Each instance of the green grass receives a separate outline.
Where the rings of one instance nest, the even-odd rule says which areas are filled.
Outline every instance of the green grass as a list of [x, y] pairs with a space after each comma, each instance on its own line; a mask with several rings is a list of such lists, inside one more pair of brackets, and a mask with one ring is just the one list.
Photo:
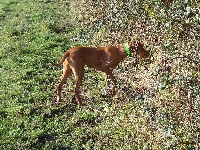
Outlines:
[[[70, 36], [74, 30], [73, 26], [68, 23], [64, 25], [59, 21], [63, 19], [67, 21], [68, 17], [66, 13], [68, 9], [62, 5], [62, 1], [48, 4], [43, 1], [31, 1], [27, 0], [19, 1], [8, 0], [0, 3], [1, 9], [0, 14], [1, 18], [0, 25], [1, 29], [0, 66], [0, 79], [1, 83], [0, 98], [1, 105], [0, 106], [0, 149], [39, 149], [43, 148], [52, 149], [64, 149], [68, 148], [77, 149], [81, 148], [85, 143], [89, 148], [91, 143], [97, 139], [94, 130], [97, 121], [100, 117], [98, 112], [94, 112], [92, 106], [80, 108], [71, 104], [70, 100], [73, 96], [74, 80], [69, 80], [69, 85], [62, 91], [69, 91], [68, 95], [64, 94], [64, 102], [59, 105], [55, 105], [55, 86], [58, 82], [61, 75], [61, 68], [53, 68], [50, 64], [51, 61], [56, 61], [61, 58], [62, 53], [70, 47]], [[86, 79], [86, 83], [93, 84], [94, 91], [91, 89], [92, 94], [99, 94], [100, 89], [104, 86], [99, 87]], [[64, 26], [68, 26], [65, 31], [61, 31]], [[102, 79], [97, 73], [95, 78]], [[87, 89], [84, 90], [87, 94]], [[104, 81], [102, 84], [105, 85]]]
[[[198, 147], [199, 133], [199, 99], [198, 82], [193, 84], [193, 90], [197, 89], [195, 98], [192, 110], [188, 110], [187, 99], [180, 99], [180, 104], [176, 100], [178, 99], [176, 91], [179, 86], [173, 83], [167, 78], [168, 82], [163, 89], [155, 90], [145, 88], [146, 81], [138, 82], [140, 78], [139, 74], [143, 74], [144, 69], [136, 69], [130, 64], [125, 67], [123, 63], [119, 66], [118, 83], [118, 92], [116, 96], [109, 98], [105, 98], [101, 95], [104, 93], [105, 83], [103, 74], [87, 68], [85, 70], [85, 75], [81, 95], [87, 105], [83, 107], [79, 107], [70, 102], [73, 98], [74, 84], [74, 80], [72, 76], [63, 87], [63, 100], [58, 106], [55, 102], [56, 98], [56, 93], [55, 89], [60, 79], [62, 67], [51, 67], [50, 62], [56, 62], [60, 59], [62, 54], [72, 46], [81, 44], [70, 39], [80, 32], [74, 21], [68, 6], [70, 2], [62, 0], [55, 1], [53, 0], [5, 0], [0, 2], [0, 149], [108, 149], [193, 149]], [[194, 81], [198, 81], [198, 72], [193, 72]], [[148, 92], [154, 93], [149, 97]], [[141, 60], [141, 67], [145, 66]], [[159, 84], [162, 81], [154, 81]], [[147, 62], [146, 66], [151, 66]], [[145, 86], [140, 86], [141, 82]]]

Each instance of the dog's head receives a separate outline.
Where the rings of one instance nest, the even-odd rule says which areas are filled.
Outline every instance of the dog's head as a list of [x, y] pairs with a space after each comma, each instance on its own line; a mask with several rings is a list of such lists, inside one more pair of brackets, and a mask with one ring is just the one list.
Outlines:
[[150, 54], [150, 52], [144, 49], [143, 44], [139, 41], [135, 41], [133, 42], [129, 42], [129, 48], [132, 54], [133, 52], [134, 55], [138, 55], [142, 58], [148, 58]]

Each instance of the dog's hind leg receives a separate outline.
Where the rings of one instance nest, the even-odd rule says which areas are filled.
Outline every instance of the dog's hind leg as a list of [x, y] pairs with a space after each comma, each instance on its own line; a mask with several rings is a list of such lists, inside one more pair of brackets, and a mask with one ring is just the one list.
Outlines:
[[73, 69], [73, 72], [75, 76], [76, 82], [75, 93], [75, 97], [78, 104], [80, 107], [82, 104], [82, 102], [80, 96], [80, 88], [83, 78], [84, 74], [84, 70], [83, 67], [79, 67], [81, 66], [77, 67], [75, 68], [77, 69]]
[[61, 99], [61, 93], [62, 87], [65, 82], [70, 75], [71, 75], [72, 71], [72, 70], [69, 65], [70, 64], [64, 64], [63, 69], [63, 73], [61, 81], [58, 85], [57, 88], [57, 101], [58, 103]]

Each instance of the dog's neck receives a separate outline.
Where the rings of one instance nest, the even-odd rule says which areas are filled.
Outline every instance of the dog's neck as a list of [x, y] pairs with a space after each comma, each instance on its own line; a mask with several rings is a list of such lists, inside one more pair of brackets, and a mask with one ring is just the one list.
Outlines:
[[[125, 57], [127, 57], [127, 56], [131, 56], [131, 52], [130, 51], [127, 43], [120, 46], [119, 48], [121, 52], [122, 57], [124, 59]], [[126, 52], [129, 51], [129, 52]], [[129, 52], [130, 52], [130, 53]]]

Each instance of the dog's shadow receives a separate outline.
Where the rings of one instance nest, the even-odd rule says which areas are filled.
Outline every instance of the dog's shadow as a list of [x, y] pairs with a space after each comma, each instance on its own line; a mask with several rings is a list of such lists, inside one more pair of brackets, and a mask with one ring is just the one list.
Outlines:
[[76, 110], [77, 105], [76, 104], [72, 104], [63, 102], [58, 102], [60, 103], [56, 103], [52, 104], [55, 106], [51, 109], [49, 109], [51, 110], [43, 114], [43, 119], [47, 119], [57, 117], [55, 116], [60, 116], [67, 115], [69, 117], [73, 115], [75, 113], [76, 113], [77, 108]]

